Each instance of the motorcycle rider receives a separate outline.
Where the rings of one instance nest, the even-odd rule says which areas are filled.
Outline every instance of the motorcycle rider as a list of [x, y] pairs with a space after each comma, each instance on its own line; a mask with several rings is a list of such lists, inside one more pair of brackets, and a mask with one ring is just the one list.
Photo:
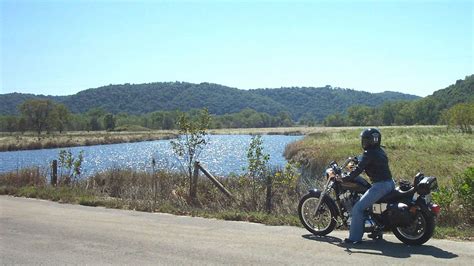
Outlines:
[[348, 175], [343, 176], [343, 181], [353, 180], [357, 177], [364, 171], [370, 179], [373, 185], [362, 195], [360, 199], [353, 207], [351, 212], [352, 218], [350, 226], [350, 233], [349, 238], [344, 239], [344, 243], [356, 244], [361, 242], [364, 231], [364, 211], [385, 195], [395, 189], [395, 185], [389, 168], [387, 155], [381, 147], [381, 135], [380, 131], [374, 128], [369, 128], [362, 131], [360, 135], [362, 147], [364, 151], [358, 164]]

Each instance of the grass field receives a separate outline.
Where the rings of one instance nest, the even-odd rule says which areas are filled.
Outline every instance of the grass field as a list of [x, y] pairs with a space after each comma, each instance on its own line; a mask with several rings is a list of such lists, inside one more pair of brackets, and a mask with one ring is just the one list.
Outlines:
[[[439, 224], [446, 227], [438, 230], [438, 235], [467, 235], [473, 238], [474, 208], [474, 139], [473, 134], [464, 134], [441, 127], [381, 127], [382, 143], [389, 158], [389, 163], [392, 174], [396, 181], [405, 180], [412, 182], [415, 174], [421, 171], [426, 175], [437, 177], [440, 189], [432, 194], [434, 200], [442, 206], [441, 214], [438, 218]], [[303, 180], [308, 184], [314, 184], [329, 162], [333, 160], [341, 163], [349, 156], [357, 155], [362, 153], [359, 135], [362, 129], [345, 129], [334, 132], [322, 132], [311, 134], [301, 140], [288, 145], [285, 151], [286, 158], [298, 162], [302, 166]]]
[[[382, 144], [388, 156], [391, 170], [395, 180], [405, 179], [411, 181], [417, 172], [421, 171], [428, 175], [436, 176], [442, 184], [454, 176], [460, 174], [469, 166], [474, 166], [474, 136], [470, 134], [463, 134], [453, 131], [447, 131], [446, 127], [381, 127], [382, 139]], [[341, 163], [349, 156], [362, 154], [359, 135], [362, 128], [350, 129], [345, 128], [338, 131], [312, 133], [302, 140], [290, 144], [284, 153], [287, 159], [298, 161], [307, 168], [312, 176], [320, 175], [330, 161], [334, 160]]]

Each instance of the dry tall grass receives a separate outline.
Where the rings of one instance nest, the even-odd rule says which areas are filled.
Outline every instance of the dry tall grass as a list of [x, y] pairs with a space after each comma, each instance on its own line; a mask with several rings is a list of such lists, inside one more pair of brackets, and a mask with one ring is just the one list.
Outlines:
[[120, 143], [146, 141], [165, 139], [169, 139], [175, 136], [171, 131], [154, 131], [132, 132], [115, 132], [98, 131], [94, 132], [67, 132], [62, 134], [56, 133], [38, 135], [33, 133], [27, 133], [23, 134], [15, 133], [14, 134], [0, 133], [0, 151], [29, 150], [48, 148], [59, 148], [66, 147], [85, 146]]
[[[417, 172], [421, 171], [428, 175], [436, 176], [442, 184], [453, 177], [461, 173], [470, 166], [474, 166], [474, 139], [472, 134], [464, 134], [453, 131], [447, 131], [445, 127], [387, 127], [381, 128], [382, 136], [382, 144], [389, 158], [390, 169], [396, 180], [404, 179], [412, 181], [412, 179]], [[343, 162], [347, 157], [361, 154], [360, 139], [359, 140], [360, 129], [346, 129], [334, 132], [323, 132], [311, 134], [302, 140], [289, 144], [285, 151], [285, 158], [298, 162], [305, 167], [307, 174], [313, 178], [320, 176], [329, 162], [333, 160]]]

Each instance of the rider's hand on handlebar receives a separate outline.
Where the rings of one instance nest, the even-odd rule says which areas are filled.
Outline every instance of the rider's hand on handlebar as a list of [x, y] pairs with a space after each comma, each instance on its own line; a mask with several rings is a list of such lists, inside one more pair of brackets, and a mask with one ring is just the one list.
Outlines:
[[340, 176], [339, 180], [342, 181], [344, 181], [348, 179], [349, 175], [349, 173], [342, 173]]

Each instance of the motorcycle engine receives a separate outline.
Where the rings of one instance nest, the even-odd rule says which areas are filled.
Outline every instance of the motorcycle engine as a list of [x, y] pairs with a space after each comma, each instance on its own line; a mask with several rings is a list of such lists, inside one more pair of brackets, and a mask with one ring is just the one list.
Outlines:
[[360, 197], [359, 196], [356, 192], [346, 191], [345, 193], [341, 194], [339, 198], [343, 207], [344, 207], [345, 212], [343, 213], [347, 218], [351, 217], [351, 212], [352, 208], [357, 201], [358, 201]]

